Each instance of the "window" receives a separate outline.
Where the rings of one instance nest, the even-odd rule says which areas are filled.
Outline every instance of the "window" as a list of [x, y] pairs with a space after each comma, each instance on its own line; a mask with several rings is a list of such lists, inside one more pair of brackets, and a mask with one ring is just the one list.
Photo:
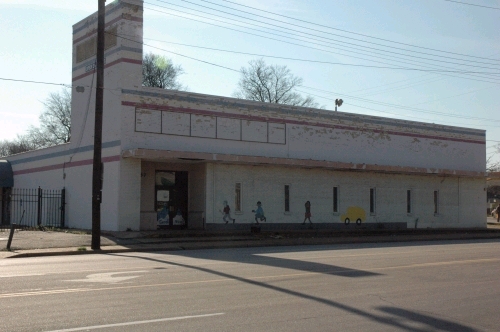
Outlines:
[[235, 202], [234, 206], [235, 208], [235, 212], [241, 212], [241, 183], [236, 183], [235, 186]]
[[290, 212], [290, 187], [289, 185], [285, 185], [284, 187], [285, 203], [285, 212]]
[[376, 206], [375, 202], [376, 196], [376, 189], [374, 188], [370, 188], [370, 212], [371, 214], [375, 214], [376, 210]]
[[411, 194], [411, 190], [407, 190], [407, 214], [411, 214], [412, 213], [412, 209]]
[[339, 212], [338, 205], [338, 187], [333, 187], [333, 212], [335, 213]]
[[436, 191], [434, 191], [434, 213], [436, 216], [439, 212], [439, 193], [436, 189]]

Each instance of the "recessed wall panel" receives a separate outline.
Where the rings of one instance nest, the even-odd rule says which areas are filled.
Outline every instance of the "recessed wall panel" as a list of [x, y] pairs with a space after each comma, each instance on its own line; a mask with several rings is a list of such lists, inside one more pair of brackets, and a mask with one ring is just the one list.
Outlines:
[[246, 141], [263, 142], [267, 142], [267, 122], [252, 121], [244, 120], [242, 122], [242, 140]]
[[173, 112], [162, 111], [162, 133], [165, 134], [175, 135], [190, 136], [190, 114]]
[[191, 116], [191, 136], [211, 138], [216, 138], [216, 116], [199, 115], [193, 114]]
[[270, 143], [274, 143], [285, 144], [286, 142], [286, 128], [285, 124], [281, 123], [268, 123], [268, 132], [269, 130], [268, 137], [268, 142]]
[[161, 133], [161, 112], [154, 110], [136, 109], [136, 131], [142, 132], [157, 133]]
[[217, 120], [217, 138], [224, 139], [237, 140], [241, 140], [241, 120], [237, 119], [218, 117]]

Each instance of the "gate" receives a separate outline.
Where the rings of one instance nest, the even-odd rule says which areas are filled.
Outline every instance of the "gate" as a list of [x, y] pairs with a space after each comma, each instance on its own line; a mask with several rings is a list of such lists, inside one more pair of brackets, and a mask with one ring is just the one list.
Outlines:
[[38, 227], [43, 226], [60, 228], [65, 226], [65, 189], [59, 190], [45, 190], [39, 187], [38, 189], [29, 189], [13, 188], [5, 191], [2, 200], [3, 211], [1, 224], [4, 226], [13, 223], [27, 227]]

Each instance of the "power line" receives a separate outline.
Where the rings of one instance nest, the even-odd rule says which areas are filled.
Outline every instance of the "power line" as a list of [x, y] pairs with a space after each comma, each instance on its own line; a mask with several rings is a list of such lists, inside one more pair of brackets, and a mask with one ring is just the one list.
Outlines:
[[[295, 43], [257, 34], [245, 31], [240, 30], [225, 26], [218, 25], [213, 23], [197, 20], [198, 19], [189, 18], [171, 13], [147, 7], [145, 8], [151, 10], [165, 14], [195, 21], [229, 30], [247, 34], [259, 37], [277, 41], [288, 44], [321, 51], [328, 53], [346, 55], [339, 52], [334, 52], [318, 48]], [[188, 13], [166, 7], [154, 5], [160, 7], [165, 8], [190, 15], [199, 17], [213, 21], [227, 22], [190, 13]], [[461, 78], [489, 83], [498, 84], [498, 82], [481, 79], [466, 77], [462, 77], [458, 76]], [[362, 58], [354, 56], [352, 54], [348, 54], [349, 57], [378, 63], [386, 63], [379, 61], [369, 60]], [[492, 79], [496, 78], [485, 77], [475, 74], [468, 74], [468, 76], [472, 76], [481, 78]], [[332, 48], [332, 47], [323, 44], [311, 43], [313, 44], [320, 45], [325, 47]], [[441, 75], [450, 76], [452, 77], [457, 76], [448, 74], [441, 73]], [[384, 58], [375, 56], [371, 55], [372, 57], [386, 59]], [[348, 52], [355, 53], [360, 53], [358, 52], [354, 52], [351, 50]], [[264, 32], [273, 35], [277, 35], [268, 32]], [[294, 39], [295, 38], [289, 37], [284, 38]], [[397, 62], [401, 62], [406, 63], [403, 61], [396, 61]], [[420, 62], [416, 61], [412, 60], [415, 62]]]
[[[431, 111], [400, 105], [381, 102], [376, 101], [347, 95], [323, 90], [305, 86], [301, 86], [309, 89], [321, 91], [329, 93], [334, 93], [338, 95], [345, 96], [362, 101], [368, 102], [379, 105], [386, 106], [399, 109], [404, 109], [413, 111], [417, 111], [437, 115], [460, 118], [476, 120], [483, 121], [489, 121], [500, 122], [500, 120], [494, 120], [476, 117], [463, 116], [459, 115], [455, 115], [442, 112]], [[124, 35], [112, 34], [121, 38], [140, 44], [170, 53], [208, 64], [213, 65], [218, 67], [236, 72], [241, 72], [238, 70], [203, 60], [191, 57], [150, 45], [122, 36]], [[385, 113], [394, 114], [394, 113], [385, 112]], [[322, 97], [326, 99], [330, 98]], [[358, 106], [362, 108], [364, 107]]]
[[398, 67], [390, 67], [376, 66], [356, 64], [352, 64], [336, 62], [322, 61], [316, 60], [285, 57], [269, 55], [253, 53], [220, 49], [208, 47], [199, 46], [187, 44], [154, 39], [148, 38], [144, 38], [144, 39], [163, 43], [179, 45], [183, 46], [216, 51], [237, 54], [248, 55], [269, 58], [281, 59], [293, 61], [298, 61], [303, 62], [324, 64], [333, 65], [350, 66], [367, 68], [382, 69], [406, 70], [411, 71], [435, 72], [444, 73], [455, 73], [468, 74], [472, 73], [477, 74], [500, 74], [500, 72], [494, 73], [481, 72], [463, 71], [439, 70], [429, 70], [416, 68]]
[[[333, 52], [318, 48], [290, 42], [288, 41], [283, 41], [283, 40], [261, 35], [235, 29], [225, 26], [221, 26], [216, 24], [198, 20], [192, 18], [188, 18], [170, 13], [150, 8], [147, 8], [165, 14], [192, 20], [206, 24], [211, 25], [230, 30], [264, 38], [302, 47], [318, 50], [329, 53], [346, 55], [339, 52]], [[212, 21], [218, 21], [227, 24], [227, 22], [218, 20], [211, 17], [210, 18], [195, 14], [185, 12], [158, 5], [154, 5], [159, 7], [164, 8], [189, 15], [203, 18]], [[369, 60], [362, 58], [354, 56], [350, 54], [346, 56], [353, 58], [355, 58], [373, 62], [384, 63], [379, 61]], [[331, 48], [333, 47], [322, 44], [314, 43], [308, 41], [309, 43], [326, 47]], [[469, 79], [496, 84], [496, 82], [467, 78]], [[468, 74], [468, 76], [473, 76], [482, 78], [486, 78], [479, 75], [472, 74]], [[385, 59], [386, 58], [374, 56], [372, 52], [368, 55], [372, 57]], [[277, 36], [298, 40], [294, 38], [279, 35]], [[263, 32], [272, 35], [277, 35], [277, 34], [270, 33], [267, 31]], [[360, 53], [350, 50], [348, 51], [351, 53]], [[200, 11], [189, 8], [187, 8], [194, 11], [201, 12]], [[407, 63], [408, 62], [402, 61], [395, 61], [397, 62]], [[447, 74], [440, 74], [447, 76], [454, 76]], [[422, 62], [413, 60], [413, 62], [421, 63]], [[239, 25], [232, 23], [230, 24], [234, 25], [239, 26]], [[210, 14], [213, 16], [221, 16]], [[336, 47], [338, 48], [343, 49], [340, 47]], [[185, 8], [187, 7], [179, 6]], [[249, 28], [245, 26], [244, 28]], [[262, 32], [264, 31], [256, 30]], [[392, 58], [391, 61], [394, 61]]]
[[234, 4], [240, 6], [252, 9], [256, 11], [259, 11], [286, 18], [306, 23], [313, 25], [322, 27], [333, 30], [340, 31], [347, 33], [361, 36], [365, 37], [397, 44], [423, 49], [444, 53], [458, 55], [466, 57], [476, 58], [481, 59], [493, 61], [500, 61], [500, 60], [496, 59], [487, 58], [458, 53], [446, 51], [430, 48], [404, 43], [381, 38], [359, 33], [354, 32], [347, 30], [332, 27], [292, 17], [260, 9], [228, 0], [220, 0], [222, 1]]
[[[495, 68], [465, 64], [441, 60], [427, 58], [413, 55], [409, 55], [362, 45], [354, 43], [333, 39], [297, 30], [271, 23], [261, 21], [220, 10], [194, 3], [186, 0], [179, 0], [196, 6], [197, 6], [233, 16], [260, 23], [276, 27], [285, 29], [307, 35], [317, 37], [331, 41], [337, 42], [348, 45], [365, 48], [378, 51], [426, 60], [465, 66], [488, 69], [497, 69]], [[379, 46], [406, 51], [410, 50], [366, 41], [358, 39], [343, 36], [305, 27], [298, 25], [278, 20], [274, 21], [305, 29], [336, 36], [350, 40], [360, 41], [358, 42], [373, 44]], [[465, 60], [422, 52], [415, 51], [411, 51], [410, 52], [428, 55], [436, 57], [453, 59], [455, 60], [479, 63], [498, 66], [499, 64], [494, 64], [469, 60]], [[161, 0], [155, 0], [159, 2], [207, 14], [208, 13], [191, 8], [171, 3]], [[241, 12], [260, 17], [265, 17], [260, 15], [250, 13], [248, 12], [242, 11]], [[233, 20], [237, 22], [242, 22], [231, 18], [223, 17], [224, 18]], [[199, 0], [213, 4], [212, 2], [204, 0]], [[226, 6], [215, 4], [216, 5], [228, 8]], [[231, 9], [236, 11], [240, 11], [232, 8]], [[160, 5], [152, 4], [161, 7]], [[222, 16], [214, 15], [220, 17]]]
[[[464, 5], [474, 6], [479, 7], [491, 9], [498, 10], [500, 10], [500, 8], [498, 7], [493, 7], [481, 5], [467, 3], [458, 1], [450, 0], [443, 0], [445, 1], [457, 3]], [[222, 0], [224, 1], [226, 0]]]
[[[463, 115], [452, 114], [443, 112], [433, 111], [407, 106], [377, 101], [359, 97], [343, 94], [338, 92], [328, 91], [310, 87], [302, 86], [302, 88], [314, 90], [342, 97], [344, 96], [352, 99], [379, 105], [393, 108], [406, 110], [418, 112], [431, 114], [440, 116], [444, 116], [457, 118], [483, 121], [494, 122], [500, 122], [500, 120], [491, 119], [476, 117], [474, 117]], [[329, 98], [324, 97], [328, 100]], [[300, 91], [306, 93], [308, 92]]]
[[45, 82], [41, 81], [23, 80], [19, 79], [3, 78], [0, 77], [0, 80], [9, 81], [21, 82], [26, 83], [42, 84], [49, 85], [63, 86], [69, 88], [71, 88], [71, 85], [60, 83]]
[[[460, 118], [476, 120], [483, 121], [489, 121], [500, 122], [500, 120], [492, 120], [483, 118], [466, 116], [456, 115], [440, 112], [430, 111], [411, 107], [400, 105], [381, 102], [376, 101], [358, 97], [350, 96], [344, 94], [336, 93], [337, 94], [349, 97], [349, 98], [358, 99], [362, 101], [369, 102], [371, 103], [394, 108], [403, 109], [422, 112], [437, 115]], [[148, 45], [143, 42], [139, 42], [120, 35], [115, 36], [137, 43], [160, 50], [170, 53], [185, 57], [190, 59], [219, 67], [233, 71], [240, 72], [240, 71], [235, 69], [223, 66], [206, 61], [191, 57], [150, 45]], [[314, 90], [325, 91], [323, 90], [305, 86], [302, 87]], [[393, 114], [395, 113], [386, 112], [385, 113]], [[334, 93], [329, 91], [326, 93]], [[326, 99], [330, 99], [328, 98], [324, 97]], [[383, 110], [379, 112], [384, 112]]]

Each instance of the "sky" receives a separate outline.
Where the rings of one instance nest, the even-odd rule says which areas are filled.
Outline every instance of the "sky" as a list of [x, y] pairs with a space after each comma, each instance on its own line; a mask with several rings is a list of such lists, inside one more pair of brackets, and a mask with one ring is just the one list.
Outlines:
[[[238, 71], [252, 60], [262, 58], [269, 64], [287, 66], [293, 74], [303, 79], [299, 92], [313, 97], [325, 109], [334, 110], [334, 99], [342, 98], [344, 102], [339, 111], [487, 130], [487, 155], [494, 161], [500, 161], [500, 111], [500, 0], [237, 0], [144, 0], [144, 51], [166, 56], [185, 70], [180, 80], [192, 92], [231, 97], [235, 92], [240, 75]], [[71, 84], [72, 26], [97, 10], [98, 0], [0, 0], [0, 27], [2, 32], [0, 52], [0, 92], [2, 103], [0, 110], [0, 140], [11, 140], [25, 133], [30, 126], [39, 126], [38, 117], [44, 109], [43, 101], [52, 93], [57, 93]], [[36, 81], [54, 84], [20, 82], [12, 80]]]

